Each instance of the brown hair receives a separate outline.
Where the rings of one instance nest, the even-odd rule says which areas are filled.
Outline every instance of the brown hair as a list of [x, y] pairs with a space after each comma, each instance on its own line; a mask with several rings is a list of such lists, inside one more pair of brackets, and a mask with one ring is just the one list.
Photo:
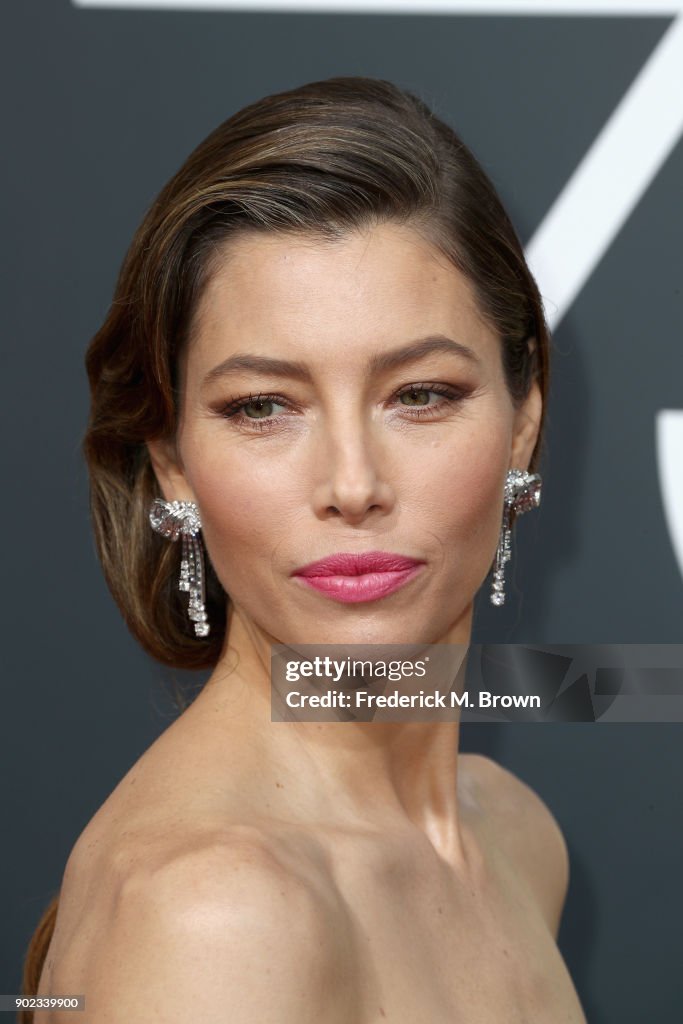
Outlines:
[[[223, 647], [228, 599], [207, 558], [206, 575], [210, 636], [200, 640], [188, 628], [186, 605], [176, 587], [178, 551], [149, 527], [148, 507], [160, 492], [144, 442], [156, 437], [174, 437], [178, 410], [178, 364], [191, 336], [193, 318], [202, 290], [221, 255], [220, 245], [246, 231], [309, 233], [330, 240], [383, 221], [406, 223], [423, 233], [471, 282], [482, 316], [499, 335], [508, 389], [516, 406], [526, 397], [532, 378], [538, 377], [545, 409], [548, 381], [549, 335], [537, 286], [526, 264], [522, 247], [491, 181], [457, 134], [416, 96], [387, 81], [361, 77], [336, 77], [265, 97], [235, 113], [202, 141], [158, 195], [137, 231], [122, 266], [108, 316], [90, 344], [85, 361], [91, 390], [91, 411], [83, 448], [90, 474], [91, 513], [96, 544], [108, 584], [131, 632], [150, 655], [167, 665], [191, 670], [215, 666]], [[33, 979], [50, 934], [40, 924], [29, 947], [26, 978]], [[529, 469], [537, 467], [541, 433]], [[530, 356], [527, 341], [536, 338], [536, 350]]]

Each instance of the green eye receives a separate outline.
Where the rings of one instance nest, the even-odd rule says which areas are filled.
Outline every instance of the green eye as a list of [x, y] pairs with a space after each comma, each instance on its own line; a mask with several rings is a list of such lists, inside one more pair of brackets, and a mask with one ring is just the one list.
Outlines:
[[[263, 431], [276, 429], [284, 424], [286, 418], [284, 413], [273, 415], [274, 407], [291, 408], [291, 403], [281, 396], [274, 394], [253, 394], [235, 399], [222, 406], [220, 415], [247, 429]], [[391, 401], [412, 412], [407, 418], [417, 421], [440, 416], [456, 406], [468, 396], [469, 390], [458, 389], [447, 385], [437, 383], [429, 386], [412, 385], [393, 395]], [[440, 400], [430, 403], [430, 395], [435, 395]]]
[[427, 389], [421, 388], [412, 388], [400, 394], [400, 398], [403, 398], [407, 396], [411, 398], [417, 397], [420, 399], [415, 403], [422, 406], [428, 405], [429, 401], [428, 396], [431, 393], [437, 393], [435, 392], [431, 392]]
[[[243, 406], [248, 419], [258, 419], [267, 418], [268, 412], [272, 412], [273, 401], [266, 399], [260, 400], [253, 400]], [[263, 413], [265, 408], [265, 415], [250, 416], [247, 411], [250, 407], [253, 408], [259, 407], [257, 412]]]
[[[269, 430], [278, 425], [281, 416], [272, 416], [273, 406], [284, 406], [281, 396], [251, 394], [245, 398], [236, 399], [226, 404], [221, 413], [227, 419], [232, 419], [238, 424], [246, 425], [248, 422], [250, 428], [261, 430]], [[248, 410], [258, 413], [252, 416]]]

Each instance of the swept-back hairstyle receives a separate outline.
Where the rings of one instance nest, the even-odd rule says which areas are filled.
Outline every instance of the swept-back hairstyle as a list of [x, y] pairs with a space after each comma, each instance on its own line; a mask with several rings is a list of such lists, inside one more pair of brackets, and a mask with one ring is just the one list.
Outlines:
[[[178, 550], [149, 528], [148, 507], [159, 493], [145, 441], [175, 435], [179, 403], [179, 360], [192, 339], [193, 318], [205, 285], [219, 263], [223, 244], [245, 232], [308, 233], [331, 241], [386, 221], [408, 224], [433, 243], [469, 279], [482, 317], [498, 333], [507, 386], [516, 407], [523, 401], [535, 376], [539, 381], [545, 410], [548, 382], [549, 337], [540, 296], [514, 228], [488, 176], [452, 128], [437, 117], [421, 99], [385, 80], [360, 77], [335, 77], [265, 97], [235, 113], [202, 141], [158, 195], [138, 228], [123, 263], [107, 317], [87, 348], [86, 365], [91, 391], [91, 410], [83, 447], [90, 475], [91, 514], [96, 544], [108, 585], [131, 631], [151, 657], [171, 666], [196, 670], [216, 664], [224, 642], [228, 598], [207, 559], [207, 611], [212, 628], [208, 638], [198, 639], [188, 627], [185, 603], [177, 588]], [[58, 895], [50, 903], [36, 929], [25, 961], [24, 990], [34, 995], [57, 912]], [[536, 469], [541, 441], [540, 432], [529, 469]], [[531, 355], [527, 342], [537, 342]]]

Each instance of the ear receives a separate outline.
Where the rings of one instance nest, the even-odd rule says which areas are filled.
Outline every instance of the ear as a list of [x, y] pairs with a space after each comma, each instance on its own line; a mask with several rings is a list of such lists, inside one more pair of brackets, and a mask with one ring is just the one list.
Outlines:
[[166, 439], [155, 439], [146, 443], [152, 466], [164, 499], [169, 502], [176, 500], [181, 501], [192, 501], [196, 500], [191, 488], [185, 476], [179, 456], [174, 441]]
[[[543, 406], [542, 395], [538, 380], [534, 377], [527, 396], [521, 406], [516, 410], [514, 420], [510, 468], [528, 469], [532, 454], [538, 438]], [[528, 345], [530, 353], [534, 352], [537, 344], [535, 339], [530, 339]]]

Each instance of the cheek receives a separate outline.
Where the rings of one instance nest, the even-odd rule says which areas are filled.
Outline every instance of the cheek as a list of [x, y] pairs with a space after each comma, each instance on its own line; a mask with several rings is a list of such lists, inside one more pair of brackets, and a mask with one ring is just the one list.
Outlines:
[[[190, 451], [188, 462], [193, 468], [190, 481], [201, 510], [204, 542], [216, 574], [227, 592], [241, 592], [242, 583], [250, 590], [261, 575], [266, 583], [270, 578], [270, 557], [284, 535], [291, 535], [296, 525], [291, 509], [293, 502], [291, 492], [292, 475], [282, 472], [282, 459], [278, 465], [252, 458], [246, 449], [220, 453], [213, 458], [207, 457], [208, 445], [202, 445], [204, 458], [193, 458]], [[300, 513], [300, 500], [296, 505]]]
[[503, 486], [509, 458], [509, 429], [506, 421], [490, 419], [484, 430], [474, 427], [470, 430], [464, 430], [454, 439], [437, 438], [422, 451], [420, 460], [422, 477], [424, 484], [419, 512], [439, 530], [441, 536], [452, 537], [453, 541], [480, 541], [485, 544], [496, 543], [503, 506]]
[[437, 439], [424, 448], [420, 464], [422, 484], [420, 501], [415, 503], [409, 517], [413, 526], [412, 535], [421, 538], [433, 556], [436, 570], [435, 602], [447, 619], [470, 602], [484, 582], [491, 567], [499, 540], [503, 505], [503, 490], [510, 449], [509, 427], [505, 419], [490, 417], [483, 431], [481, 423], [448, 440]]

